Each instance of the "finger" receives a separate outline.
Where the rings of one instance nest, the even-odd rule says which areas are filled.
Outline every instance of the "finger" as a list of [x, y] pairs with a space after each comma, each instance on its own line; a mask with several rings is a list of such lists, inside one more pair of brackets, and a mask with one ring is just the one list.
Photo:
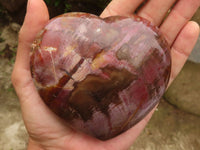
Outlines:
[[20, 31], [19, 36], [19, 40], [17, 53], [16, 60], [14, 68], [12, 75], [12, 80], [17, 92], [23, 93], [22, 88], [25, 87], [32, 82], [31, 74], [30, 73], [29, 58], [31, 47], [30, 47], [36, 35], [41, 29], [48, 20], [49, 15], [46, 6], [42, 0], [29, 0], [28, 3], [27, 8], [27, 12], [24, 23]]
[[151, 0], [149, 1], [148, 1], [146, 5], [145, 5], [139, 10], [138, 15], [148, 20], [154, 24], [155, 25], [159, 26], [162, 21], [164, 18], [166, 14], [170, 8], [176, 0]]
[[[147, 115], [147, 116], [134, 126], [127, 131], [116, 137], [112, 139], [105, 142], [106, 144], [105, 146], [109, 148], [107, 149], [115, 149], [124, 150], [130, 148], [130, 147], [133, 143], [143, 130], [144, 129], [146, 125], [149, 121], [153, 114], [157, 106]], [[122, 141], [124, 142], [121, 142]]]
[[[44, 25], [48, 19], [48, 12], [46, 7], [43, 1], [41, 0], [29, 0], [28, 3], [27, 8], [27, 12], [24, 23], [21, 29], [19, 37], [19, 43], [17, 52], [17, 56], [14, 68], [12, 75], [12, 81], [18, 96], [20, 100], [22, 111], [24, 118], [28, 118], [32, 119], [31, 115], [36, 115], [36, 111], [38, 114], [43, 113], [41, 112], [45, 110], [39, 109], [44, 105], [41, 101], [32, 81], [32, 80], [29, 67], [29, 60], [30, 46], [36, 35], [39, 31]], [[37, 112], [36, 110], [37, 107]], [[33, 113], [28, 113], [31, 112]]]
[[43, 1], [41, 0], [29, 0], [28, 3], [27, 7], [27, 11], [23, 26], [22, 27], [20, 31], [19, 38], [18, 48], [17, 53], [16, 60], [12, 75], [12, 81], [19, 98], [23, 108], [26, 108], [26, 106], [23, 106], [30, 98], [33, 98], [35, 101], [30, 100], [32, 104], [28, 104], [33, 106], [27, 106], [28, 110], [29, 109], [36, 104], [33, 102], [38, 103], [39, 96], [37, 93], [33, 83], [30, 71], [29, 60], [31, 47], [30, 46], [36, 35], [48, 20], [48, 12], [46, 7]]
[[[34, 101], [31, 101], [30, 98], [37, 100], [40, 99], [39, 95], [34, 93], [37, 93], [33, 83], [32, 80], [30, 71], [29, 66], [29, 55], [31, 47], [30, 46], [36, 35], [42, 27], [47, 20], [48, 13], [45, 11], [47, 11], [43, 1], [41, 0], [29, 0], [27, 6], [27, 11], [23, 26], [22, 27], [20, 31], [19, 38], [18, 48], [17, 53], [16, 60], [14, 68], [12, 75], [12, 81], [19, 98], [22, 105], [22, 109], [26, 109], [27, 108], [29, 109], [36, 104], [40, 102], [36, 101], [34, 105]], [[32, 106], [26, 106], [27, 103], [24, 101], [27, 101], [30, 100]], [[47, 16], [45, 17], [43, 19], [43, 16]], [[39, 23], [44, 23], [42, 24]]]
[[17, 67], [23, 68], [25, 69], [29, 69], [29, 58], [30, 48], [31, 44], [35, 38], [37, 33], [42, 29], [49, 19], [48, 9], [43, 1], [44, 0], [29, 0], [28, 3], [27, 8], [27, 12], [25, 18], [24, 23], [20, 31], [19, 36], [19, 42], [16, 60]]
[[171, 75], [169, 83], [169, 86], [171, 83], [178, 74], [183, 66], [185, 62], [190, 54], [193, 48], [194, 47], [199, 35], [199, 25], [195, 22], [192, 21], [188, 22], [179, 34], [177, 38], [172, 46], [171, 52], [172, 62], [172, 68]]
[[200, 5], [200, 0], [179, 0], [172, 10], [171, 11], [169, 15], [163, 23], [160, 28], [161, 32], [165, 35], [166, 39], [170, 45], [171, 45], [180, 31], [183, 27], [190, 19], [194, 14], [199, 7]]
[[[49, 132], [46, 129], [50, 128], [52, 135], [56, 138], [60, 138], [57, 136], [63, 136], [73, 131], [69, 128], [67, 130], [65, 123], [52, 112], [48, 108], [41, 99], [33, 83], [30, 71], [29, 60], [30, 50], [31, 50], [30, 46], [35, 38], [37, 33], [42, 29], [49, 19], [49, 16], [47, 8], [43, 0], [28, 0], [27, 12], [24, 23], [21, 29], [19, 37], [19, 43], [17, 53], [17, 57], [12, 75], [12, 81], [20, 101], [23, 117], [25, 124], [30, 136], [35, 136], [31, 133], [37, 133], [41, 135], [40, 132], [43, 131]], [[62, 134], [56, 134], [60, 132]]]
[[112, 0], [110, 3], [105, 9], [101, 15], [101, 17], [105, 18], [106, 17], [116, 15], [125, 15], [125, 16], [133, 14], [136, 9], [144, 0]]
[[[35, 105], [37, 109], [41, 107], [42, 105], [40, 98], [36, 90], [33, 81], [32, 83], [32, 79], [29, 67], [29, 60], [30, 46], [36, 35], [41, 29], [48, 20], [48, 12], [46, 7], [43, 1], [41, 0], [29, 0], [28, 2], [27, 9], [27, 13], [25, 18], [24, 23], [20, 31], [19, 39], [19, 43], [17, 52], [17, 56], [14, 68], [12, 75], [12, 81], [21, 103], [22, 112], [26, 112], [35, 111]], [[29, 112], [24, 114], [29, 115]], [[30, 117], [25, 117], [27, 118], [32, 117], [28, 116]]]

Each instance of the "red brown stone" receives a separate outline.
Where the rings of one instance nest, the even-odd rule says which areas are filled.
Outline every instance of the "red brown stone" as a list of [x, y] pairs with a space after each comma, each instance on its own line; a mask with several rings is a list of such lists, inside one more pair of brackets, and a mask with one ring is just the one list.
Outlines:
[[31, 57], [31, 67], [33, 79], [44, 102], [58, 115], [67, 121], [72, 127], [76, 129], [103, 140], [111, 138], [125, 131], [141, 120], [159, 101], [167, 86], [170, 72], [171, 61], [168, 46], [158, 29], [146, 20], [136, 16], [131, 18], [118, 16], [115, 16], [102, 19], [94, 15], [83, 13], [68, 13], [55, 18], [50, 21], [40, 33], [33, 44], [33, 49]]

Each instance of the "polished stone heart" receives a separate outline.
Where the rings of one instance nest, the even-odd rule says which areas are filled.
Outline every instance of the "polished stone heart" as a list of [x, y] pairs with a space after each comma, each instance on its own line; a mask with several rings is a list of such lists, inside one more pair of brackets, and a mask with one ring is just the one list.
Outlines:
[[71, 127], [103, 140], [111, 138], [125, 131], [141, 120], [159, 101], [167, 86], [170, 72], [171, 61], [168, 46], [166, 42], [156, 27], [146, 20], [136, 16], [129, 18], [127, 17], [115, 16], [102, 19], [94, 15], [83, 13], [69, 13], [57, 17], [51, 20], [40, 33], [33, 44], [33, 50], [31, 56], [31, 68], [33, 79], [41, 97], [48, 106], [52, 110], [59, 116], [67, 121]]

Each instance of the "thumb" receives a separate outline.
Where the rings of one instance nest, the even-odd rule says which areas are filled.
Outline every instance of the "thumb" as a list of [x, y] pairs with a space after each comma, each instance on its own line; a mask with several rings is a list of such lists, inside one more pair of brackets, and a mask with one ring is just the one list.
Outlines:
[[[37, 123], [43, 123], [47, 125], [48, 126], [52, 125], [50, 126], [56, 125], [52, 129], [56, 129], [59, 120], [60, 122], [59, 127], [64, 129], [61, 119], [58, 119], [55, 114], [50, 111], [43, 102], [40, 97], [36, 89], [32, 80], [30, 69], [30, 52], [31, 48], [30, 46], [37, 34], [45, 25], [48, 21], [49, 20], [49, 16], [47, 8], [43, 0], [29, 0], [28, 2], [27, 9], [27, 13], [22, 27], [19, 34], [19, 43], [18, 47], [16, 60], [14, 68], [12, 75], [12, 81], [20, 101], [23, 118], [26, 126], [30, 133], [30, 129], [35, 131], [35, 127]], [[46, 120], [46, 122], [43, 121]]]
[[30, 52], [31, 48], [30, 46], [34, 39], [37, 33], [42, 29], [49, 19], [49, 16], [47, 8], [43, 0], [28, 0], [27, 11], [25, 18], [24, 23], [19, 33], [19, 40], [17, 53], [16, 60], [13, 71], [12, 76], [12, 81], [17, 93], [18, 93], [19, 96], [20, 91], [24, 93], [20, 90], [24, 87], [31, 81], [32, 81], [31, 77], [30, 68]]
[[[57, 118], [51, 116], [55, 116], [46, 106], [41, 99], [36, 89], [32, 80], [30, 69], [30, 55], [31, 47], [30, 47], [37, 34], [45, 25], [48, 21], [49, 20], [49, 16], [47, 8], [43, 0], [28, 0], [27, 11], [24, 22], [19, 34], [19, 40], [17, 53], [16, 60], [12, 75], [12, 82], [15, 88], [15, 89], [20, 101], [23, 118], [26, 126], [28, 130], [33, 130], [35, 131], [34, 125], [37, 123], [45, 123], [44, 120], [48, 120], [47, 125], [51, 125], [58, 122]], [[62, 127], [62, 123], [60, 126]]]
[[[35, 104], [33, 103], [38, 103], [40, 98], [39, 97], [33, 83], [30, 71], [30, 56], [31, 44], [39, 31], [41, 30], [48, 21], [49, 20], [49, 16], [47, 8], [43, 0], [28, 0], [27, 11], [24, 22], [19, 34], [19, 40], [17, 52], [16, 60], [12, 74], [12, 82], [15, 88], [17, 94], [20, 100], [21, 106], [22, 106], [22, 110], [23, 112], [25, 108], [29, 109]], [[25, 101], [30, 101], [26, 104]], [[34, 99], [35, 100], [30, 100], [30, 98]]]
[[16, 67], [18, 67], [29, 70], [27, 69], [31, 68], [29, 66], [29, 62], [30, 46], [37, 34], [45, 25], [48, 22], [49, 18], [48, 10], [43, 0], [28, 0], [27, 9], [27, 11], [23, 25], [19, 33], [19, 42], [16, 60], [16, 65], [20, 65]]

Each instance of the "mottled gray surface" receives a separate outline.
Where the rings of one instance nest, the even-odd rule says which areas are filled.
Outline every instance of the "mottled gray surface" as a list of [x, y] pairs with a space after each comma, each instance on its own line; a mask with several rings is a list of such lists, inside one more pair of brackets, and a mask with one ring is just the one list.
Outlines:
[[17, 38], [19, 29], [20, 29], [20, 25], [19, 25], [15, 23], [12, 23], [7, 26], [2, 28], [0, 32], [0, 38], [2, 42], [0, 42], [0, 52], [6, 49], [9, 49], [13, 51], [14, 52], [16, 50], [18, 42]]
[[[23, 123], [22, 118], [20, 111], [20, 107], [18, 99], [16, 95], [12, 86], [11, 79], [11, 74], [13, 66], [13, 65], [12, 61], [0, 57], [0, 150], [24, 150], [26, 146], [28, 137]], [[0, 52], [5, 53], [5, 48], [10, 54], [15, 52], [15, 50], [17, 46], [17, 37], [20, 26], [17, 24], [13, 23], [8, 26], [5, 27], [0, 24], [0, 34], [1, 32], [0, 39], [1, 37], [2, 41], [0, 44]]]
[[[197, 63], [200, 63], [200, 34], [197, 42], [189, 58], [189, 60]], [[199, 8], [193, 17], [192, 20], [198, 22], [196, 23], [200, 24], [200, 8]]]
[[190, 56], [189, 55], [189, 60], [197, 63], [200, 63], [200, 35], [198, 39], [198, 40]]
[[145, 129], [130, 149], [131, 150], [200, 150], [200, 117], [195, 116], [184, 112], [179, 110], [172, 106], [167, 103], [166, 101], [162, 100], [157, 110], [154, 114], [148, 125], [147, 125]]
[[0, 62], [0, 150], [24, 150], [26, 146], [27, 140], [27, 135], [22, 119], [20, 111], [20, 107], [18, 99], [15, 93], [11, 83], [10, 77], [13, 65], [9, 61], [5, 59], [1, 59]]
[[196, 115], [200, 116], [200, 64], [188, 61], [185, 65], [184, 67], [177, 78], [175, 80], [169, 88], [165, 94], [165, 97], [169, 102], [177, 107], [182, 110], [193, 114]]

